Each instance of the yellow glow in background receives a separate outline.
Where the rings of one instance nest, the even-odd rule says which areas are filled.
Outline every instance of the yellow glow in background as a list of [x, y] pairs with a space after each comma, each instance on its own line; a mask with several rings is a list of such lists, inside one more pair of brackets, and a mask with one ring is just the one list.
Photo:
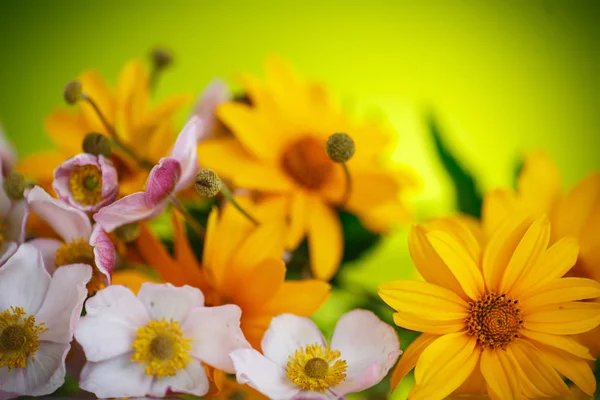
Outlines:
[[[222, 77], [234, 83], [235, 73], [243, 71], [261, 75], [265, 56], [276, 53], [291, 62], [302, 74], [328, 83], [348, 109], [362, 115], [377, 115], [387, 117], [401, 137], [393, 158], [414, 167], [423, 178], [424, 188], [416, 203], [419, 217], [439, 215], [453, 211], [452, 187], [437, 159], [423, 121], [425, 110], [435, 110], [454, 152], [477, 177], [484, 189], [511, 184], [517, 160], [524, 151], [546, 149], [562, 169], [566, 188], [600, 166], [600, 3], [596, 1], [489, 0], [421, 1], [317, 1], [110, 1], [94, 2], [1, 2], [0, 7], [0, 121], [21, 155], [49, 146], [43, 132], [43, 119], [50, 110], [62, 104], [62, 86], [86, 68], [96, 68], [113, 84], [120, 68], [128, 59], [145, 57], [149, 49], [159, 43], [173, 50], [177, 62], [160, 80], [156, 98], [179, 92], [198, 93], [212, 77]], [[349, 280], [360, 280], [369, 287], [411, 274], [404, 232], [399, 232], [348, 273]]]

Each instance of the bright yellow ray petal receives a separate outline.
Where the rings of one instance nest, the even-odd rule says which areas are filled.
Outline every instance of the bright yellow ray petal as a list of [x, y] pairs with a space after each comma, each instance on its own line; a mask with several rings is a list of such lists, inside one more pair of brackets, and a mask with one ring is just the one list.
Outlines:
[[149, 96], [149, 83], [144, 65], [136, 59], [125, 64], [121, 71], [117, 82], [116, 97], [119, 112], [122, 114], [124, 127], [123, 138], [126, 142], [134, 143], [141, 138], [135, 134], [137, 129], [141, 126], [148, 108]]
[[542, 286], [563, 276], [573, 267], [577, 260], [579, 248], [576, 240], [572, 237], [565, 237], [556, 242], [543, 253], [539, 261], [531, 270], [528, 280], [535, 281], [534, 287]]
[[482, 352], [481, 356], [480, 365], [481, 371], [488, 385], [494, 393], [504, 400], [515, 400], [520, 399], [520, 382], [514, 358], [509, 346], [506, 351], [502, 350], [486, 349]]
[[517, 246], [503, 274], [500, 286], [500, 293], [507, 293], [511, 292], [513, 296], [518, 297], [520, 293], [530, 287], [537, 282], [534, 277], [530, 272], [535, 266], [546, 249], [550, 240], [550, 223], [546, 217], [544, 216], [535, 219], [527, 230]]
[[439, 337], [425, 349], [418, 360], [415, 369], [415, 385], [409, 397], [416, 400], [421, 399], [444, 398], [462, 385], [471, 374], [478, 363], [482, 348], [476, 345], [476, 339], [464, 333], [455, 333]]
[[150, 230], [144, 223], [141, 228], [141, 232], [136, 244], [140, 253], [144, 259], [148, 263], [157, 271], [163, 280], [176, 286], [180, 286], [187, 283], [186, 277], [180, 266], [172, 259], [167, 250], [162, 243]]
[[409, 223], [414, 218], [414, 212], [411, 205], [402, 200], [400, 201], [391, 201], [366, 210], [356, 211], [357, 214], [365, 228], [372, 231], [384, 234], [388, 234], [399, 226]]
[[395, 368], [392, 374], [390, 382], [391, 390], [393, 391], [404, 377], [414, 368], [419, 358], [424, 350], [440, 336], [423, 333], [414, 340], [404, 351]]
[[485, 286], [482, 274], [478, 267], [479, 258], [473, 259], [467, 250], [451, 235], [442, 231], [432, 231], [426, 236], [434, 249], [456, 278], [465, 292], [471, 299], [476, 300], [485, 292]]
[[569, 389], [560, 376], [556, 371], [546, 360], [540, 353], [535, 346], [524, 340], [515, 340], [510, 346], [513, 355], [520, 371], [521, 383], [525, 395], [531, 398], [546, 397], [565, 395], [569, 393]]
[[510, 189], [495, 189], [485, 194], [482, 206], [482, 225], [486, 237], [490, 238], [493, 234], [506, 220], [514, 211], [524, 209], [516, 193]]
[[231, 287], [230, 295], [233, 297], [235, 304], [239, 305], [244, 311], [251, 313], [251, 310], [260, 310], [262, 306], [273, 298], [280, 289], [285, 279], [285, 273], [286, 269], [285, 264], [282, 260], [274, 258], [266, 258], [257, 263], [254, 268], [245, 272], [245, 274], [240, 273], [239, 278], [236, 279], [237, 285]]
[[39, 185], [43, 182], [52, 182], [54, 178], [54, 169], [67, 159], [64, 154], [56, 151], [49, 150], [34, 153], [18, 161], [15, 170], [23, 174], [27, 178], [31, 179]]
[[425, 317], [426, 316], [405, 312], [398, 312], [393, 314], [393, 319], [395, 324], [400, 327], [410, 330], [438, 335], [452, 334], [465, 329], [465, 325], [464, 319], [460, 320], [453, 320], [441, 321]]
[[277, 315], [283, 313], [290, 313], [301, 316], [310, 316], [322, 305], [329, 296], [331, 288], [329, 284], [316, 280], [305, 280], [301, 281], [285, 281], [278, 292], [263, 306], [262, 311], [273, 315]]
[[379, 205], [397, 198], [400, 188], [396, 179], [389, 172], [382, 170], [374, 172], [353, 171], [352, 167], [350, 172], [352, 181], [352, 189], [347, 207], [354, 210], [362, 210]]
[[80, 152], [83, 140], [86, 134], [90, 132], [89, 124], [86, 121], [81, 113], [75, 113], [69, 110], [57, 109], [50, 113], [46, 118], [44, 122], [44, 127], [49, 136], [61, 151], [67, 155], [74, 155]]
[[[110, 123], [115, 123], [115, 118], [116, 104], [108, 86], [104, 80], [97, 71], [89, 70], [82, 73], [79, 77], [83, 90], [97, 105], [100, 110]], [[107, 133], [105, 128], [94, 109], [86, 102], [80, 102], [79, 107], [87, 123], [89, 131]]]
[[313, 197], [310, 202], [308, 219], [308, 238], [311, 266], [312, 271], [316, 278], [326, 281], [332, 278], [339, 266], [342, 258], [343, 248], [343, 234], [340, 220], [336, 212], [318, 198]]
[[469, 255], [471, 259], [475, 260], [478, 265], [481, 258], [481, 250], [480, 241], [477, 236], [481, 236], [480, 227], [478, 221], [465, 215], [460, 215], [458, 216], [435, 219], [426, 223], [427, 228], [436, 231], [443, 231], [449, 233], [460, 243], [461, 247], [465, 249]]
[[290, 222], [288, 232], [286, 239], [286, 249], [295, 250], [300, 244], [302, 240], [306, 235], [309, 218], [308, 220], [309, 203], [310, 199], [303, 191], [299, 191], [292, 196], [289, 215], [290, 217]]
[[600, 297], [600, 283], [590, 279], [569, 277], [557, 279], [530, 290], [518, 297], [521, 304], [521, 309], [526, 313], [539, 307], [550, 304], [595, 298]]
[[186, 276], [187, 282], [188, 285], [204, 289], [207, 284], [205, 276], [188, 240], [184, 218], [179, 212], [175, 211], [172, 214], [172, 220], [174, 228], [174, 236], [175, 258]]
[[114, 272], [111, 278], [111, 285], [122, 285], [127, 287], [133, 292], [137, 294], [143, 283], [148, 282], [156, 283], [160, 283], [160, 280], [152, 278], [146, 274], [133, 270], [123, 270]]
[[600, 324], [600, 303], [582, 302], [571, 302], [569, 303], [560, 303], [542, 307], [530, 311], [524, 319], [523, 327], [530, 330], [545, 333], [561, 335], [568, 335], [582, 333], [591, 330]]
[[550, 210], [560, 193], [561, 189], [561, 179], [560, 174], [556, 165], [546, 153], [540, 152], [528, 155], [525, 160], [523, 167], [518, 180], [518, 190], [523, 200], [533, 208], [546, 213]]
[[544, 345], [536, 344], [536, 346], [546, 360], [559, 372], [573, 382], [589, 396], [593, 396], [596, 389], [596, 381], [593, 373], [588, 361], [570, 354], [564, 351]]
[[202, 264], [205, 270], [207, 277], [212, 285], [215, 285], [215, 281], [221, 279], [215, 277], [215, 272], [213, 266], [215, 265], [218, 242], [222, 238], [218, 237], [219, 210], [217, 207], [213, 207], [209, 215], [206, 228], [203, 252], [203, 257]]
[[567, 336], [555, 335], [538, 332], [530, 331], [526, 329], [522, 329], [520, 334], [534, 342], [538, 342], [541, 344], [558, 348], [578, 357], [594, 360], [594, 358], [591, 354], [589, 349], [571, 337]]

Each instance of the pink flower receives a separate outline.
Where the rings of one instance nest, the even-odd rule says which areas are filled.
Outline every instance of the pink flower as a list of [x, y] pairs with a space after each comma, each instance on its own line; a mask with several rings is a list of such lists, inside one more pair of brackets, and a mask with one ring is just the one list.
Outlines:
[[36, 396], [51, 394], [63, 384], [65, 379], [65, 358], [70, 348], [74, 329], [78, 321], [87, 292], [84, 287], [91, 277], [91, 269], [88, 265], [78, 264], [63, 267], [51, 277], [44, 267], [41, 255], [35, 247], [27, 243], [20, 246], [16, 253], [0, 269], [0, 336], [3, 346], [0, 346], [0, 399], [7, 399], [23, 395]]
[[197, 117], [192, 117], [179, 135], [172, 150], [170, 157], [162, 158], [159, 162], [151, 171], [147, 180], [145, 192], [138, 192], [125, 197], [103, 208], [94, 215], [94, 219], [107, 233], [122, 225], [152, 218], [160, 214], [166, 206], [170, 196], [190, 186], [194, 181], [198, 168], [198, 163], [196, 147], [197, 138], [204, 127], [203, 122]]
[[229, 88], [225, 82], [219, 79], [213, 79], [206, 87], [199, 96], [193, 108], [192, 115], [200, 118], [204, 124], [204, 128], [198, 131], [197, 143], [209, 139], [215, 135], [218, 129], [219, 122], [216, 116], [216, 110], [218, 106], [230, 100], [231, 98], [231, 94]]
[[354, 310], [342, 316], [336, 326], [331, 342], [331, 347], [327, 346], [325, 339], [314, 323], [308, 318], [285, 314], [273, 318], [269, 327], [262, 340], [262, 348], [264, 355], [253, 349], [234, 350], [230, 355], [234, 363], [238, 383], [247, 384], [272, 399], [337, 399], [347, 394], [362, 391], [380, 382], [394, 364], [401, 353], [398, 338], [393, 328], [383, 322], [369, 310]]
[[170, 284], [158, 284], [144, 283], [136, 297], [127, 287], [114, 285], [100, 291], [86, 302], [87, 315], [82, 318], [74, 336], [84, 349], [88, 361], [81, 374], [80, 387], [102, 398], [152, 395], [156, 397], [164, 397], [168, 391], [202, 396], [208, 392], [209, 382], [202, 362], [229, 373], [234, 373], [233, 364], [228, 355], [233, 350], [250, 347], [240, 328], [241, 309], [234, 305], [215, 307], [204, 307], [204, 297], [198, 289], [187, 286], [175, 287]]
[[63, 240], [62, 242], [54, 239], [35, 239], [29, 242], [39, 249], [44, 259], [46, 268], [52, 275], [57, 267], [75, 263], [84, 263], [94, 267], [92, 278], [88, 287], [91, 293], [109, 284], [111, 274], [115, 266], [116, 252], [113, 244], [101, 227], [96, 224], [93, 228], [88, 216], [83, 212], [57, 199], [53, 198], [40, 187], [36, 186], [27, 193], [26, 198], [31, 211], [47, 222], [58, 234]]
[[114, 201], [118, 193], [118, 181], [117, 172], [111, 160], [101, 155], [97, 156], [91, 154], [83, 153], [75, 156], [62, 163], [55, 171], [53, 187], [60, 199], [68, 204], [85, 212], [95, 212]]
[[3, 169], [1, 171], [5, 174], [11, 171], [18, 158], [17, 153], [14, 147], [6, 137], [3, 130], [2, 126], [0, 124], [0, 165]]
[[0, 164], [0, 266], [4, 264], [8, 258], [16, 252], [18, 247], [25, 240], [25, 231], [29, 209], [25, 200], [12, 200], [8, 197], [3, 188], [4, 181], [2, 161]]

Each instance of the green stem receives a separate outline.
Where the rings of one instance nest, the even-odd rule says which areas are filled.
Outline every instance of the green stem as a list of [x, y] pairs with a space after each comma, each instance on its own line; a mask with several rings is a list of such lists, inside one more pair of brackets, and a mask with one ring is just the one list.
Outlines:
[[345, 189], [343, 197], [341, 201], [341, 207], [345, 207], [349, 199], [352, 189], [352, 183], [350, 173], [347, 165], [344, 161], [341, 164], [343, 168], [345, 179], [346, 184], [345, 185]]
[[225, 184], [223, 183], [221, 188], [221, 192], [226, 199], [232, 203], [237, 210], [247, 218], [254, 224], [257, 226], [261, 224], [245, 210], [244, 210], [234, 198], [229, 190]]

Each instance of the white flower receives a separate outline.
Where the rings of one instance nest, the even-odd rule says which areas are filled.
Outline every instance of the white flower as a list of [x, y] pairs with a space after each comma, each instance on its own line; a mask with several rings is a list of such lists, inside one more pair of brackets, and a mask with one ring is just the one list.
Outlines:
[[64, 383], [65, 375], [65, 358], [70, 348], [75, 325], [79, 319], [82, 307], [87, 294], [86, 283], [91, 279], [91, 266], [82, 264], [76, 264], [63, 267], [50, 277], [44, 266], [40, 253], [34, 246], [24, 243], [0, 270], [0, 398], [5, 399], [22, 395], [39, 396], [52, 393]]
[[272, 399], [280, 400], [295, 399], [337, 399], [349, 393], [359, 392], [380, 382], [395, 363], [397, 358], [401, 354], [398, 337], [393, 328], [383, 322], [369, 310], [354, 310], [342, 316], [336, 326], [331, 342], [331, 347], [327, 346], [325, 339], [314, 323], [308, 318], [285, 314], [273, 318], [269, 327], [262, 340], [262, 348], [264, 356], [254, 349], [245, 349], [233, 351], [230, 355], [234, 363], [238, 382], [247, 384]]
[[233, 350], [250, 347], [240, 328], [241, 309], [233, 304], [219, 307], [203, 307], [204, 297], [198, 289], [187, 286], [175, 287], [169, 284], [158, 284], [144, 283], [137, 296], [124, 286], [114, 285], [100, 291], [86, 302], [87, 315], [81, 319], [75, 334], [77, 341], [82, 345], [88, 361], [81, 374], [80, 387], [101, 397], [132, 397], [149, 395], [162, 398], [169, 391], [202, 396], [208, 392], [209, 384], [202, 362], [229, 373], [234, 373], [233, 364], [228, 355]]

